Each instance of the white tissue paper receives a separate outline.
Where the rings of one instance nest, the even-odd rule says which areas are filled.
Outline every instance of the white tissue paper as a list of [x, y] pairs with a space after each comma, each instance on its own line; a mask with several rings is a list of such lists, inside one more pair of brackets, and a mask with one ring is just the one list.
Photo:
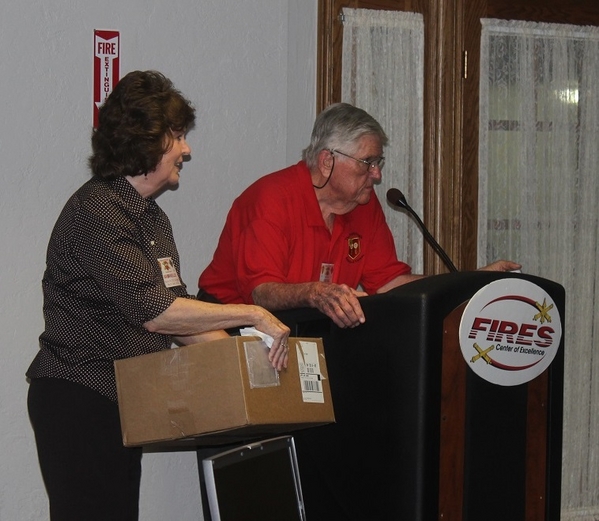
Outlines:
[[269, 335], [259, 331], [254, 328], [249, 327], [240, 329], [241, 336], [256, 336], [262, 339], [270, 350], [274, 341], [273, 337]]

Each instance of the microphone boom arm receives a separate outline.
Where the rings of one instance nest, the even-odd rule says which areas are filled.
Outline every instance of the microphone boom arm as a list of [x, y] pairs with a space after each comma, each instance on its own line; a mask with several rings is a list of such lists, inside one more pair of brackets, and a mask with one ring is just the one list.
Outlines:
[[418, 224], [425, 238], [429, 244], [439, 256], [451, 273], [452, 272], [457, 272], [458, 270], [453, 263], [447, 254], [428, 230], [421, 219], [408, 203], [401, 191], [393, 188], [387, 192], [387, 198], [390, 203], [395, 206], [400, 206], [406, 209]]

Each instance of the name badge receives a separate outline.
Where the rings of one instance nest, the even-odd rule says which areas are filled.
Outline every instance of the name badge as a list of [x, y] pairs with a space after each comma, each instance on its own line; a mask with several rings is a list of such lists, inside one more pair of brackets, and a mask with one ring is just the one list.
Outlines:
[[324, 282], [331, 283], [333, 280], [333, 276], [334, 264], [326, 263], [322, 263], [321, 266], [319, 282]]
[[169, 287], [181, 286], [181, 282], [177, 273], [171, 257], [167, 257], [158, 259], [164, 283], [166, 287], [171, 288]]

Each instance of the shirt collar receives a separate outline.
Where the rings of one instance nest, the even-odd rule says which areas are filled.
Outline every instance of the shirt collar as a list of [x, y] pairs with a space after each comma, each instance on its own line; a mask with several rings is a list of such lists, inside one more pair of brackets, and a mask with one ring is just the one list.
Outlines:
[[148, 211], [156, 211], [159, 207], [153, 198], [144, 199], [125, 177], [119, 177], [109, 182], [111, 187], [127, 205], [132, 211], [140, 215]]
[[303, 206], [308, 209], [307, 216], [307, 221], [310, 226], [324, 226], [326, 227], [318, 201], [313, 187], [311, 174], [307, 165], [304, 161], [300, 161], [297, 165], [300, 170], [300, 175], [298, 176], [301, 188], [299, 192], [301, 195]]

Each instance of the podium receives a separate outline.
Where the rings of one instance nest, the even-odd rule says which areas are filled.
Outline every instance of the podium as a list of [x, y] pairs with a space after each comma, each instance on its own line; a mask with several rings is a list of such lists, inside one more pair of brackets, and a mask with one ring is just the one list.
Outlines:
[[479, 290], [502, 278], [534, 283], [550, 295], [560, 316], [564, 317], [565, 291], [559, 284], [529, 275], [478, 271], [439, 275], [419, 280], [383, 294], [361, 298], [367, 323], [352, 329], [341, 329], [315, 309], [290, 310], [277, 314], [291, 329], [292, 336], [323, 338], [337, 423], [294, 432], [307, 516], [308, 520], [405, 521], [558, 521], [560, 517], [561, 455], [563, 402], [563, 335], [551, 364], [540, 375], [525, 383], [507, 386], [491, 383], [474, 372], [459, 349], [458, 329], [465, 306]]

